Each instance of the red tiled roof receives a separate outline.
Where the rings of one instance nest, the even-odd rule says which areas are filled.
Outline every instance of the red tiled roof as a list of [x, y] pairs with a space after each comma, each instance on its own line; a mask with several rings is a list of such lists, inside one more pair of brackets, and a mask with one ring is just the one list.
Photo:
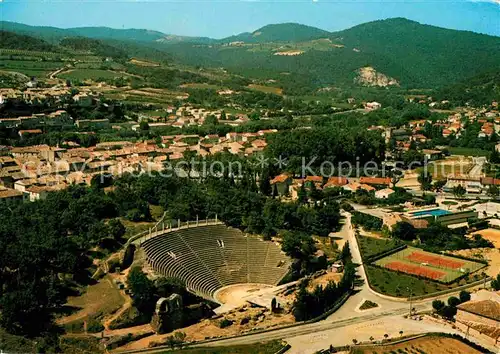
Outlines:
[[272, 179], [270, 183], [273, 184], [278, 183], [282, 183], [286, 181], [286, 180], [290, 178], [290, 176], [286, 174], [281, 174]]
[[360, 179], [360, 183], [370, 184], [379, 185], [388, 185], [391, 183], [391, 179], [388, 177], [382, 178], [384, 177], [361, 177]]
[[348, 184], [348, 179], [344, 177], [330, 177], [324, 187], [326, 188], [331, 187], [338, 186], [342, 186]]
[[305, 180], [305, 181], [310, 182], [318, 183], [322, 183], [323, 179], [321, 176], [307, 176]]

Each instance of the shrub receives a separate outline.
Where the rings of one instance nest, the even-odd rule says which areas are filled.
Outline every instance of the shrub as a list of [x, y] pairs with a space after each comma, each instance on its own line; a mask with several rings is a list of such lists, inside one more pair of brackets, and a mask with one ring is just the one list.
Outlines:
[[94, 318], [90, 318], [87, 323], [87, 332], [92, 333], [96, 333], [100, 332], [104, 330], [104, 327], [100, 321]]
[[231, 326], [233, 323], [233, 321], [226, 318], [225, 318], [219, 322], [219, 326], [221, 329], [224, 328]]

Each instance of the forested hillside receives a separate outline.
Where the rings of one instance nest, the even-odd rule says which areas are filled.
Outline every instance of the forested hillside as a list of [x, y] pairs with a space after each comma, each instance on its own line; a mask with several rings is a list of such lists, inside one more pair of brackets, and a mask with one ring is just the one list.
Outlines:
[[[133, 29], [123, 30], [104, 28], [76, 28], [64, 30], [47, 27], [33, 27], [19, 24], [2, 22], [3, 27], [44, 38], [57, 39], [54, 43], [67, 43], [63, 37], [87, 36], [103, 38], [96, 42], [80, 39], [78, 43], [70, 44], [75, 48], [92, 48], [102, 55], [108, 56], [110, 52], [121, 57], [126, 56], [119, 51], [126, 52], [129, 57], [145, 52], [150, 57], [161, 57], [162, 51], [172, 61], [193, 66], [212, 67], [223, 67], [233, 73], [259, 79], [274, 79], [284, 88], [290, 90], [314, 90], [321, 87], [334, 85], [349, 86], [355, 85], [356, 72], [363, 67], [370, 66], [380, 73], [393, 78], [399, 82], [402, 88], [434, 88], [445, 87], [473, 76], [481, 74], [485, 71], [500, 70], [500, 38], [471, 32], [452, 30], [427, 25], [401, 18], [369, 22], [343, 31], [332, 33], [312, 27], [290, 23], [265, 26], [251, 33], [244, 33], [217, 41], [207, 38], [169, 36], [159, 32]], [[275, 55], [279, 52], [295, 52], [295, 55]], [[227, 45], [232, 42], [240, 42], [236, 45]]]
[[54, 50], [54, 46], [40, 39], [24, 35], [6, 31], [0, 31], [0, 48], [11, 49], [25, 50], [38, 51], [50, 51]]
[[411, 83], [416, 86], [425, 87], [427, 83], [438, 85], [446, 85], [480, 73], [491, 68], [500, 68], [500, 62], [497, 58], [500, 54], [500, 38], [471, 32], [451, 30], [427, 25], [401, 18], [377, 21], [360, 25], [344, 31], [334, 33], [332, 38], [341, 40], [347, 47], [359, 49], [361, 55], [378, 70], [392, 77], [400, 78], [406, 84]]
[[129, 55], [125, 51], [106, 44], [98, 40], [82, 37], [64, 38], [60, 43], [61, 46], [69, 48], [80, 51], [88, 51], [100, 56], [106, 57], [121, 58], [125, 58]]
[[243, 41], [247, 43], [285, 42], [297, 42], [329, 37], [330, 33], [326, 31], [314, 27], [293, 23], [286, 23], [282, 24], [273, 24], [267, 25], [251, 33], [246, 32], [235, 36], [230, 36], [219, 41], [225, 43], [236, 41]]
[[488, 105], [495, 101], [500, 101], [500, 71], [494, 71], [492, 72], [487, 72], [464, 80], [460, 82], [443, 88], [438, 91], [436, 97], [440, 100], [449, 100], [454, 105], [463, 105], [468, 104], [474, 106]]

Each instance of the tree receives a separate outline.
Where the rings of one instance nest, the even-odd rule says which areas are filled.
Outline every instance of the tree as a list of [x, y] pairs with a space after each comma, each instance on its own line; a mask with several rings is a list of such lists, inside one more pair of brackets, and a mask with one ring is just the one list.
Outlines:
[[154, 298], [155, 288], [153, 282], [142, 271], [140, 267], [136, 266], [131, 269], [128, 275], [127, 280], [128, 286], [132, 293], [133, 304], [142, 312], [146, 313], [153, 309], [154, 305]]
[[445, 303], [443, 301], [439, 300], [435, 300], [432, 302], [432, 306], [435, 311], [439, 313], [445, 306]]
[[402, 338], [403, 332], [404, 334], [403, 330], [400, 330], [399, 333]]
[[493, 148], [493, 150], [490, 155], [490, 160], [489, 158], [490, 163], [495, 164], [499, 164], [500, 162], [500, 155], [496, 148]]
[[434, 190], [439, 191], [446, 185], [447, 181], [446, 179], [439, 179], [434, 182], [433, 187]]
[[459, 305], [461, 303], [460, 299], [454, 296], [450, 296], [452, 297], [449, 297], [447, 302], [448, 304], [448, 306], [455, 307]]
[[466, 194], [466, 190], [463, 186], [459, 185], [454, 187], [453, 187], [452, 191], [453, 195], [457, 198], [461, 198]]
[[[214, 115], [208, 115], [205, 119], [203, 123], [205, 125], [211, 126], [210, 125], [214, 126], [218, 124], [219, 123], [217, 119]], [[221, 119], [223, 119], [222, 117], [221, 115]]]
[[125, 234], [126, 230], [124, 226], [119, 219], [112, 219], [108, 222], [108, 226], [110, 234], [115, 240], [120, 240], [123, 236]]
[[432, 189], [432, 175], [425, 169], [421, 171], [418, 177], [418, 182], [420, 183], [422, 191], [427, 191]]
[[498, 186], [494, 185], [490, 185], [488, 188], [488, 192], [487, 192], [489, 196], [494, 197], [498, 197], [500, 192]]
[[297, 193], [298, 203], [301, 204], [307, 204], [308, 200], [307, 191], [305, 187], [305, 183], [301, 183], [303, 184], [299, 187], [299, 189]]
[[373, 342], [375, 338], [372, 336], [371, 335], [369, 339], [372, 343]]
[[143, 131], [149, 131], [150, 127], [147, 121], [146, 120], [142, 120], [139, 125], [140, 130]]
[[389, 335], [388, 334], [384, 334], [384, 338], [387, 339], [388, 339]]
[[500, 273], [499, 273], [496, 278], [491, 281], [491, 285], [492, 287], [495, 291], [499, 291], [500, 289]]
[[249, 119], [253, 121], [257, 121], [260, 120], [260, 113], [258, 111], [254, 111], [249, 114]]
[[446, 318], [450, 320], [455, 316], [457, 312], [457, 308], [452, 306], [445, 306], [440, 312], [441, 315]]
[[356, 345], [358, 342], [358, 340], [354, 338], [355, 339], [352, 339], [353, 344]]
[[272, 312], [276, 312], [277, 308], [277, 301], [275, 297], [274, 296], [271, 302], [271, 308]]
[[459, 294], [460, 302], [463, 303], [469, 301], [470, 301], [471, 297], [470, 293], [464, 290], [462, 290]]
[[395, 238], [406, 241], [411, 241], [415, 239], [416, 237], [416, 230], [414, 226], [407, 222], [398, 222], [393, 228], [392, 232], [392, 236]]
[[270, 195], [272, 192], [272, 188], [270, 182], [269, 174], [267, 170], [266, 170], [262, 172], [259, 181], [259, 189], [262, 194], [268, 196], [266, 195]]

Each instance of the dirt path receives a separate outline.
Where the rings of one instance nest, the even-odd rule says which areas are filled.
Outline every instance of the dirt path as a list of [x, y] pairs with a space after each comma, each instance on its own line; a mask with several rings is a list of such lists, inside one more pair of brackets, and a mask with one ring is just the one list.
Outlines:
[[132, 301], [130, 297], [128, 296], [124, 296], [125, 302], [121, 308], [111, 316], [105, 319], [103, 323], [104, 326], [106, 330], [109, 330], [109, 327], [112, 322], [119, 317], [132, 306]]
[[[60, 68], [53, 72], [49, 74], [49, 79], [55, 79], [55, 76], [59, 74], [67, 69], [66, 67], [62, 67], [64, 68]], [[71, 71], [70, 69], [69, 71]]]

